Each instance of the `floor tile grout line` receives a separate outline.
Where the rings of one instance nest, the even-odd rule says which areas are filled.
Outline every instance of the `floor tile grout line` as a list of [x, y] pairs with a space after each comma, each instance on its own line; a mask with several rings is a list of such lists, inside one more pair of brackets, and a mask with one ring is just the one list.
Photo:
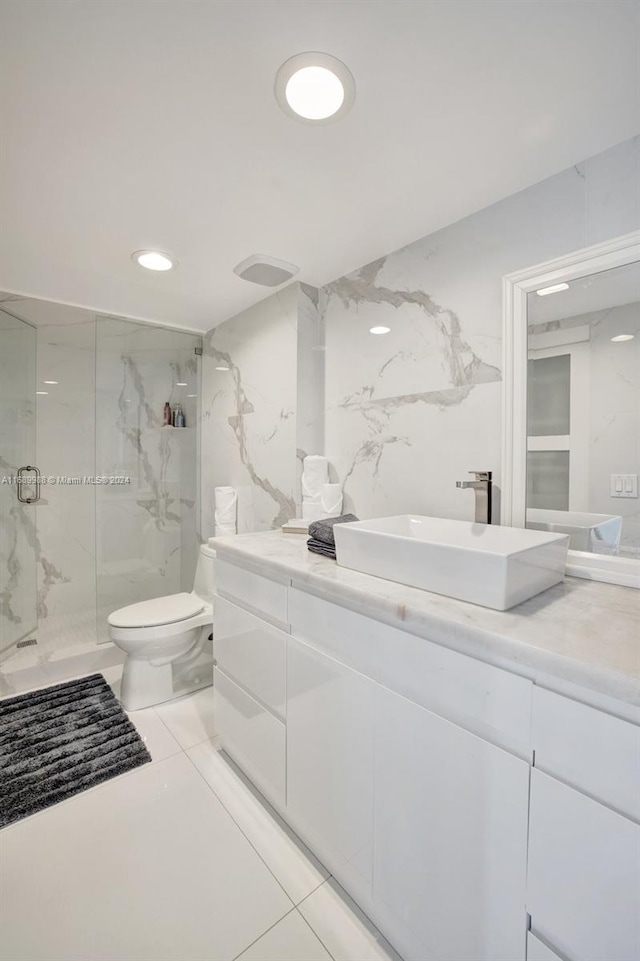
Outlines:
[[287, 913], [277, 920], [268, 928], [264, 931], [248, 945], [242, 949], [242, 951], [231, 960], [233, 961], [239, 961], [242, 957], [242, 955], [258, 942], [279, 924], [297, 910], [296, 906], [294, 904], [291, 909]]
[[[187, 748], [184, 748], [180, 743], [169, 727], [158, 712], [155, 705], [146, 710], [152, 710], [156, 718], [160, 721], [162, 725], [165, 729], [171, 736], [178, 746], [180, 751], [186, 752]], [[131, 712], [134, 714], [137, 712]]]
[[[405, 961], [380, 929], [375, 924], [366, 912], [360, 906], [356, 900], [350, 895], [348, 891], [345, 891], [348, 899], [352, 901], [356, 908], [370, 924], [380, 936], [384, 942], [389, 945], [393, 954], [389, 956], [383, 944], [382, 946], [390, 961], [392, 961], [392, 957], [397, 958], [397, 961]], [[304, 919], [314, 932], [328, 952], [328, 949], [322, 940], [319, 933], [315, 929], [312, 924], [300, 910], [301, 906], [317, 892], [318, 887], [295, 906]], [[358, 921], [360, 920], [349, 904], [345, 902], [339, 892], [336, 892], [351, 915], [355, 916]], [[345, 890], [334, 875], [330, 875], [323, 884], [327, 883], [332, 879], [340, 890]], [[373, 937], [376, 943], [380, 944], [377, 938]], [[370, 930], [368, 933], [371, 934]]]
[[[306, 924], [321, 944], [329, 956], [334, 961], [336, 961], [335, 957], [329, 950], [327, 946], [322, 939], [318, 931], [317, 932], [311, 923], [299, 909], [299, 904], [295, 909]], [[314, 894], [318, 890], [317, 888], [310, 894]], [[299, 903], [302, 904], [306, 898]], [[311, 895], [306, 896], [310, 897]]]
[[[151, 711], [174, 740], [177, 749], [167, 756], [157, 760], [151, 756], [151, 764], [155, 765], [176, 757], [180, 753], [184, 754], [201, 779], [221, 805], [233, 823], [260, 859], [291, 904], [290, 909], [265, 930], [236, 956], [232, 961], [238, 961], [242, 955], [294, 912], [300, 917], [311, 932], [315, 936], [329, 956], [334, 961], [334, 957], [322, 940], [319, 934], [299, 909], [302, 904], [322, 887], [329, 879], [331, 875], [319, 881], [318, 885], [310, 891], [296, 903], [260, 852], [238, 822], [231, 811], [209, 783], [188, 753], [188, 751], [203, 744], [218, 739], [207, 737], [186, 748], [182, 746], [160, 714], [155, 709], [155, 705], [144, 710]], [[31, 820], [69, 802], [81, 799], [85, 795], [93, 794], [109, 784], [134, 774], [147, 766], [142, 764], [141, 768], [135, 768], [118, 775], [47, 808], [41, 810], [6, 827], [10, 829]], [[125, 714], [135, 726], [134, 716], [138, 712], [129, 712], [122, 708]], [[51, 685], [45, 684], [18, 693], [29, 693]], [[81, 674], [68, 680], [82, 679], [86, 674]], [[142, 741], [142, 737], [136, 726], [137, 732]], [[17, 696], [9, 693], [6, 697]]]
[[[211, 737], [207, 735], [203, 739], [196, 742], [185, 747], [180, 744], [181, 750], [186, 752], [208, 741], [217, 739], [218, 735]], [[156, 709], [156, 705], [152, 708], [156, 715], [177, 743], [180, 743], [178, 739], [160, 713]], [[173, 702], [169, 701], [167, 702], [162, 702], [161, 706], [164, 704], [169, 704]], [[203, 688], [193, 693], [199, 693], [200, 690], [207, 690], [207, 688]], [[180, 699], [185, 699], [191, 695], [185, 695]]]
[[[185, 752], [187, 757], [201, 778], [222, 806], [238, 829], [245, 838], [289, 900], [295, 909], [297, 905], [282, 883], [275, 874], [271, 867], [235, 818], [227, 806], [207, 780], [187, 752]], [[306, 895], [300, 902], [310, 895]]]

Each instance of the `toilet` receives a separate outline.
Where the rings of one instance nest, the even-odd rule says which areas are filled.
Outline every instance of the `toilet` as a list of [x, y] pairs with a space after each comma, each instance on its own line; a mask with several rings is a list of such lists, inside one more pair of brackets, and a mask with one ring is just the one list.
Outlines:
[[179, 593], [135, 603], [119, 609], [108, 615], [108, 633], [114, 644], [125, 652], [120, 699], [126, 710], [137, 710], [167, 701], [211, 684], [213, 676], [213, 655], [212, 636], [215, 550], [202, 544], [199, 553], [192, 593]]

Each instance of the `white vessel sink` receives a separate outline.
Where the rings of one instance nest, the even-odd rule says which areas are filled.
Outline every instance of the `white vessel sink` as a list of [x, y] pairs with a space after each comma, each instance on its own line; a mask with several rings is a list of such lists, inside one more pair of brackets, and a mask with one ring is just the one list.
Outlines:
[[622, 517], [618, 515], [528, 508], [526, 512], [526, 523], [528, 528], [538, 530], [570, 534], [570, 548], [579, 551], [611, 555], [618, 555], [622, 530]]
[[564, 575], [569, 539], [567, 535], [414, 515], [397, 516], [336, 525], [334, 529], [338, 565], [414, 587], [500, 610], [506, 610], [558, 583]]

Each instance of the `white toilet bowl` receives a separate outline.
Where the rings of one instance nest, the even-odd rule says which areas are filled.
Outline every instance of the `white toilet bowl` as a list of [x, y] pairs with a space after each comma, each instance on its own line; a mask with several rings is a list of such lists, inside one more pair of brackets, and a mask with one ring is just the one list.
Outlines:
[[113, 612], [108, 618], [109, 637], [126, 655], [123, 670], [120, 699], [126, 710], [136, 710], [166, 701], [212, 683], [213, 663], [211, 635], [212, 631], [214, 584], [213, 570], [215, 551], [203, 544], [200, 549], [193, 591], [189, 593], [180, 593], [132, 604]]

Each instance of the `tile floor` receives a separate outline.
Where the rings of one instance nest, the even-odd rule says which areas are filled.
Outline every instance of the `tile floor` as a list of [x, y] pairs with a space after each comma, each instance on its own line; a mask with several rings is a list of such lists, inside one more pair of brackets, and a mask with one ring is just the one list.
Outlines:
[[[289, 961], [401, 961], [398, 955], [279, 817], [219, 751], [213, 724], [211, 687], [187, 697], [130, 715], [152, 755], [152, 762], [0, 831], [0, 960], [7, 961]], [[102, 671], [118, 693], [120, 667]]]

